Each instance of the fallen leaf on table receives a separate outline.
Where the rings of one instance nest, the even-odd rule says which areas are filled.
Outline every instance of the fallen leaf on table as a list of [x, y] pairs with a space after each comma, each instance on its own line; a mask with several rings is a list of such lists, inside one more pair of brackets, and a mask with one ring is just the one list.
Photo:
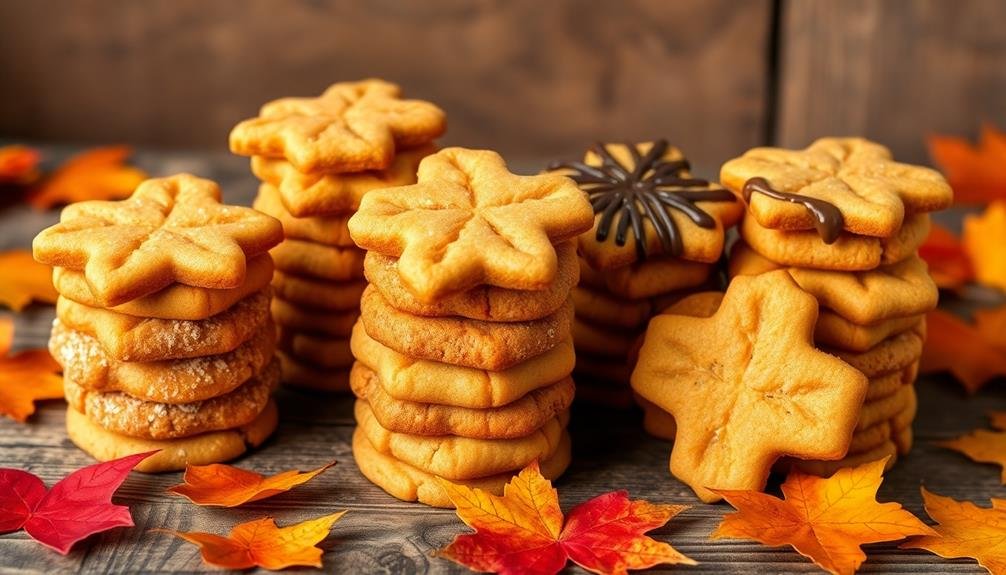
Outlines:
[[287, 491], [309, 481], [335, 464], [335, 461], [311, 471], [302, 473], [295, 470], [286, 471], [270, 477], [224, 464], [214, 464], [199, 466], [187, 465], [183, 479], [184, 483], [168, 488], [169, 492], [180, 495], [199, 505], [233, 507], [249, 502], [261, 500]]
[[1006, 574], [1006, 500], [991, 498], [992, 508], [984, 508], [967, 501], [959, 501], [932, 493], [923, 488], [921, 490], [925, 508], [929, 516], [939, 524], [934, 527], [936, 534], [914, 537], [900, 546], [905, 549], [923, 549], [945, 558], [972, 558], [992, 574]]
[[790, 545], [824, 570], [834, 574], [850, 574], [855, 572], [867, 557], [860, 545], [871, 543], [899, 540], [912, 535], [930, 535], [936, 533], [898, 503], [877, 503], [876, 494], [882, 480], [886, 458], [853, 468], [842, 468], [828, 479], [792, 471], [781, 486], [784, 499], [756, 491], [744, 490], [714, 490], [739, 511], [727, 515], [712, 535], [714, 539], [730, 538], [751, 539], [770, 546]]
[[987, 342], [996, 347], [1006, 354], [1006, 305], [998, 307], [982, 309], [975, 312], [974, 317], [977, 330]]
[[963, 247], [962, 241], [946, 228], [938, 224], [934, 223], [926, 240], [919, 250], [919, 256], [927, 262], [930, 274], [937, 285], [944, 289], [957, 289], [974, 279], [974, 271], [970, 260]]
[[[997, 201], [989, 206], [981, 215], [969, 215], [964, 218], [963, 229], [963, 246], [972, 262], [977, 280], [983, 284], [1006, 290], [1006, 254], [1003, 250], [1006, 245], [1006, 201]], [[1006, 172], [1006, 163], [1002, 169]]]
[[1003, 168], [1006, 163], [1006, 134], [989, 125], [983, 126], [978, 146], [973, 146], [967, 139], [948, 136], [931, 136], [928, 140], [929, 151], [933, 160], [943, 172], [954, 191], [955, 203], [984, 203], [996, 199], [1006, 199], [1006, 172]]
[[52, 268], [34, 260], [30, 251], [26, 250], [0, 251], [0, 305], [4, 305], [15, 311], [20, 311], [33, 301], [38, 301], [51, 304], [55, 303], [58, 295], [52, 283]]
[[43, 482], [36, 475], [17, 469], [0, 469], [0, 534], [23, 529], [32, 538], [64, 555], [68, 553], [75, 543], [93, 534], [117, 527], [134, 525], [128, 507], [112, 504], [111, 497], [138, 463], [157, 452], [152, 451], [92, 465], [75, 471], [47, 490]]
[[11, 355], [9, 351], [13, 341], [14, 324], [10, 317], [0, 318], [0, 414], [24, 423], [35, 410], [34, 402], [38, 400], [63, 399], [63, 380], [59, 373], [61, 369], [59, 365], [45, 349], [27, 350]]
[[990, 380], [1006, 375], [1006, 350], [989, 341], [978, 328], [969, 324], [949, 313], [937, 309], [927, 314], [927, 335], [920, 363], [920, 373], [950, 372], [969, 393], [975, 393]]
[[937, 442], [937, 445], [960, 452], [976, 462], [996, 464], [1002, 466], [1001, 479], [1002, 483], [1006, 486], [1006, 432], [1006, 412], [996, 411], [989, 413], [991, 426], [1000, 431], [993, 431], [982, 429], [975, 430], [968, 434], [954, 439]]
[[37, 150], [21, 145], [0, 146], [0, 184], [10, 184], [21, 185], [30, 183], [37, 179], [39, 175], [38, 167], [40, 155]]
[[630, 501], [625, 491], [616, 491], [598, 496], [572, 509], [564, 521], [556, 490], [541, 474], [537, 463], [532, 463], [506, 485], [503, 497], [441, 480], [441, 484], [456, 507], [458, 517], [477, 532], [457, 536], [452, 543], [436, 554], [477, 571], [511, 574], [533, 573], [554, 574], [562, 570], [569, 560], [593, 573], [624, 573], [629, 569], [643, 569], [660, 564], [696, 564], [667, 544], [648, 537], [644, 533], [662, 526], [688, 506], [658, 505], [641, 500]]
[[69, 159], [41, 183], [29, 196], [28, 202], [37, 209], [48, 209], [58, 204], [65, 204], [86, 200], [109, 200], [122, 199], [131, 195], [134, 190], [147, 176], [145, 172], [124, 163], [132, 152], [130, 148], [123, 146], [97, 148], [83, 152]]
[[203, 560], [208, 564], [227, 569], [248, 569], [256, 566], [271, 570], [279, 570], [294, 566], [307, 566], [321, 568], [323, 550], [315, 546], [327, 537], [333, 524], [344, 515], [343, 511], [281, 528], [276, 525], [273, 518], [264, 518], [242, 523], [234, 527], [227, 537], [205, 532], [184, 532], [172, 530], [153, 530], [176, 536], [200, 547]]

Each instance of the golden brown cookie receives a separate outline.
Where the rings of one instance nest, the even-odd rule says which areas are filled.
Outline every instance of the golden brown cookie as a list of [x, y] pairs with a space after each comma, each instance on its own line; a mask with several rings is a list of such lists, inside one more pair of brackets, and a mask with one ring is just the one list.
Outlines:
[[822, 350], [838, 357], [869, 377], [874, 377], [886, 372], [903, 369], [917, 361], [921, 355], [925, 336], [925, 322], [921, 321], [911, 330], [892, 336], [865, 352], [852, 352], [831, 348], [822, 347]]
[[902, 413], [912, 410], [916, 400], [914, 385], [902, 385], [897, 392], [881, 399], [863, 404], [856, 430], [863, 430], [881, 421], [889, 420]]
[[596, 325], [605, 325], [623, 329], [637, 329], [645, 325], [653, 314], [653, 307], [648, 299], [641, 299], [633, 300], [618, 298], [598, 289], [580, 285], [571, 292], [577, 317]]
[[154, 361], [189, 358], [227, 353], [235, 349], [253, 336], [263, 324], [269, 321], [269, 304], [271, 289], [267, 288], [240, 301], [225, 311], [204, 320], [174, 320], [142, 318], [83, 305], [61, 297], [57, 302], [56, 313], [63, 325], [97, 339], [110, 357], [122, 361]]
[[293, 304], [277, 297], [272, 300], [271, 308], [273, 317], [279, 326], [293, 330], [307, 332], [339, 339], [344, 339], [349, 336], [356, 321], [359, 316], [359, 311], [355, 309], [347, 311], [331, 311], [318, 308], [305, 307]]
[[889, 421], [882, 421], [865, 429], [857, 431], [853, 434], [847, 456], [854, 455], [871, 451], [890, 441], [892, 436], [892, 429]]
[[484, 477], [522, 468], [533, 461], [547, 458], [557, 451], [568, 417], [568, 412], [564, 412], [546, 422], [542, 427], [523, 437], [507, 439], [479, 439], [447, 435], [441, 436], [425, 436], [392, 432], [381, 427], [367, 403], [357, 399], [354, 411], [358, 426], [370, 443], [377, 450], [434, 475], [452, 480]]
[[579, 236], [580, 253], [591, 266], [600, 270], [609, 270], [661, 255], [693, 261], [712, 263], [717, 262], [723, 250], [725, 230], [736, 223], [743, 212], [743, 204], [732, 194], [717, 184], [691, 176], [689, 163], [680, 150], [669, 145], [666, 140], [634, 144], [596, 144], [588, 150], [583, 162], [553, 162], [549, 168], [574, 180], [588, 195], [595, 213], [594, 227]]
[[898, 455], [906, 455], [911, 451], [913, 444], [913, 440], [914, 434], [911, 426], [908, 426], [900, 430], [895, 431], [892, 436], [892, 439], [898, 450]]
[[329, 246], [288, 238], [270, 251], [277, 269], [288, 274], [304, 276], [341, 282], [363, 278], [363, 266], [364, 252], [355, 247], [341, 247]]
[[864, 403], [868, 403], [888, 397], [896, 393], [906, 382], [907, 370], [901, 370], [870, 378], [870, 381]]
[[228, 461], [241, 455], [250, 448], [258, 447], [275, 431], [278, 421], [278, 413], [275, 403], [271, 401], [254, 421], [240, 428], [213, 432], [180, 439], [156, 440], [131, 437], [109, 431], [91, 421], [83, 414], [71, 408], [67, 408], [67, 430], [70, 440], [81, 449], [99, 461], [108, 461], [129, 455], [151, 451], [160, 451], [137, 464], [134, 470], [146, 473], [157, 473], [183, 470], [188, 465], [205, 465]]
[[49, 344], [50, 353], [63, 368], [64, 379], [86, 389], [98, 392], [122, 392], [143, 401], [174, 404], [185, 404], [208, 399], [230, 392], [259, 372], [272, 360], [274, 353], [275, 329], [271, 321], [265, 322], [251, 338], [232, 351], [223, 354], [181, 359], [146, 362], [123, 362], [110, 357], [96, 339], [84, 333], [67, 328], [59, 320], [55, 320]]
[[290, 163], [282, 159], [254, 156], [251, 160], [251, 169], [255, 176], [275, 187], [286, 210], [293, 216], [299, 218], [344, 214], [349, 215], [356, 211], [363, 196], [371, 190], [406, 185], [415, 183], [419, 162], [426, 156], [437, 150], [431, 144], [409, 149], [399, 150], [387, 170], [379, 170], [344, 173], [322, 172], [302, 172]]
[[240, 122], [231, 132], [229, 139], [231, 151], [239, 155], [284, 158], [302, 171], [353, 172], [386, 168], [390, 165], [396, 150], [429, 143], [444, 133], [447, 120], [442, 110], [427, 101], [401, 99], [401, 89], [397, 85], [377, 79], [332, 84], [321, 96], [314, 98], [283, 98], [265, 104], [257, 117]]
[[817, 301], [797, 286], [787, 273], [782, 271], [733, 279], [716, 314], [708, 318], [661, 314], [650, 322], [630, 384], [638, 394], [673, 415], [678, 427], [670, 465], [672, 473], [690, 486], [706, 502], [720, 499], [710, 488], [762, 490], [774, 461], [785, 454], [816, 459], [838, 459], [845, 455], [869, 384], [865, 376], [840, 360], [814, 348], [811, 335], [817, 319]]
[[[943, 176], [933, 169], [895, 162], [887, 147], [861, 138], [821, 138], [802, 150], [763, 147], [753, 149], [723, 165], [721, 171], [722, 184], [748, 200], [748, 210], [763, 227], [785, 230], [809, 230], [821, 225], [820, 218], [828, 219], [829, 208], [839, 214], [838, 221], [826, 223], [836, 228], [834, 233], [844, 230], [855, 234], [878, 237], [890, 237], [897, 231], [906, 215], [942, 210], [950, 206], [953, 198], [952, 190]], [[756, 178], [762, 180], [765, 191], [749, 183]]]
[[473, 409], [499, 408], [518, 400], [526, 394], [564, 378], [573, 370], [575, 359], [572, 340], [568, 337], [548, 351], [503, 371], [488, 371], [409, 357], [383, 345], [369, 336], [361, 321], [354, 327], [351, 342], [352, 353], [358, 360], [377, 373], [385, 392], [396, 400], [419, 403], [448, 405]]
[[272, 285], [276, 297], [299, 306], [318, 308], [328, 310], [341, 311], [358, 310], [360, 298], [367, 285], [366, 281], [361, 280], [357, 281], [336, 282], [289, 274], [277, 271], [273, 278]]
[[580, 276], [580, 284], [594, 288], [605, 290], [617, 296], [633, 300], [658, 296], [675, 291], [699, 286], [705, 283], [710, 277], [712, 266], [708, 264], [670, 258], [659, 258], [601, 272], [590, 267], [585, 260], [581, 259]]
[[364, 262], [365, 273], [369, 282], [377, 288], [388, 302], [395, 308], [415, 315], [432, 317], [447, 316], [458, 316], [485, 321], [528, 321], [542, 318], [556, 312], [565, 302], [579, 278], [579, 269], [574, 242], [566, 242], [557, 246], [558, 267], [555, 280], [542, 290], [516, 290], [491, 286], [477, 286], [462, 292], [450, 295], [428, 303], [418, 299], [402, 281], [398, 269], [398, 259], [368, 251]]
[[834, 348], [843, 349], [855, 352], [865, 352], [892, 336], [911, 330], [925, 317], [920, 315], [882, 320], [868, 325], [857, 325], [828, 310], [822, 309], [815, 330], [815, 340], [818, 345]]
[[304, 217], [300, 218], [294, 216], [287, 211], [281, 200], [278, 190], [270, 184], [264, 182], [259, 188], [259, 192], [253, 203], [254, 208], [275, 218], [281, 222], [286, 238], [301, 240], [329, 246], [344, 247], [356, 247], [349, 234], [347, 223], [349, 218], [349, 214]]
[[348, 369], [353, 363], [354, 359], [351, 352], [348, 337], [343, 339], [329, 339], [280, 327], [277, 347], [286, 352], [289, 356], [302, 359], [322, 368], [331, 369]]
[[891, 418], [890, 422], [892, 429], [895, 433], [911, 428], [917, 413], [918, 402], [917, 401], [917, 395], [914, 391], [914, 385], [908, 385], [905, 387], [913, 387], [912, 393], [907, 394], [907, 399], [903, 408]]
[[483, 439], [506, 439], [527, 436], [568, 408], [573, 400], [574, 392], [573, 380], [569, 377], [531, 392], [516, 401], [498, 408], [478, 409], [403, 401], [393, 398], [385, 392], [375, 372], [361, 363], [356, 363], [350, 374], [350, 384], [357, 397], [366, 401], [380, 425], [389, 431], [426, 436], [454, 435], [464, 437]]
[[361, 319], [370, 337], [399, 352], [414, 358], [495, 371], [504, 370], [546, 352], [568, 337], [573, 315], [573, 308], [571, 298], [555, 313], [539, 320], [503, 323], [451, 317], [423, 318], [395, 310], [372, 285], [364, 293], [361, 303]]
[[[359, 427], [353, 434], [353, 455], [359, 469], [366, 478], [396, 498], [406, 501], [417, 501], [434, 507], [453, 508], [453, 504], [441, 486], [439, 478], [395, 458], [380, 452], [371, 445]], [[540, 461], [540, 471], [545, 478], [554, 479], [561, 475], [570, 463], [571, 455], [571, 443], [568, 433], [563, 432], [558, 448], [551, 456]], [[451, 482], [502, 496], [504, 487], [520, 470], [516, 469], [501, 474], [469, 480], [455, 480]]]
[[147, 180], [125, 201], [79, 201], [64, 208], [59, 223], [40, 232], [32, 242], [35, 260], [52, 266], [82, 272], [92, 295], [105, 307], [111, 307], [158, 291], [174, 283], [210, 289], [232, 289], [240, 287], [246, 281], [246, 260], [265, 252], [283, 239], [282, 227], [277, 220], [250, 208], [220, 204], [220, 188], [213, 182], [186, 174]]
[[277, 351], [277, 356], [280, 361], [282, 375], [281, 379], [284, 385], [315, 391], [330, 393], [341, 393], [350, 391], [348, 379], [350, 369], [326, 369], [291, 357], [283, 351]]
[[361, 248], [397, 258], [401, 279], [419, 300], [429, 302], [482, 285], [525, 290], [544, 289], [556, 279], [558, 264], [554, 245], [570, 239], [589, 228], [593, 219], [592, 210], [584, 195], [570, 179], [554, 175], [518, 176], [509, 172], [503, 159], [495, 152], [448, 148], [425, 158], [420, 165], [417, 184], [374, 191], [365, 196], [358, 211], [349, 222], [352, 237]]
[[582, 354], [606, 358], [625, 359], [638, 337], [638, 332], [632, 332], [594, 325], [577, 318], [573, 321], [572, 334], [577, 351]]
[[673, 441], [676, 433], [676, 424], [673, 416], [663, 410], [655, 404], [643, 398], [637, 394], [635, 398], [637, 402], [643, 410], [644, 414], [643, 423], [644, 430], [649, 434], [655, 437], [669, 441]]
[[[146, 318], [189, 320], [205, 319], [224, 311], [240, 300], [261, 290], [269, 284], [274, 270], [272, 259], [266, 253], [248, 260], [245, 281], [239, 287], [231, 289], [210, 289], [194, 287], [176, 283], [150, 294], [107, 309], [120, 313]], [[61, 268], [53, 268], [53, 283], [59, 293], [66, 298], [91, 307], [104, 307], [101, 301], [92, 294], [83, 273]]]

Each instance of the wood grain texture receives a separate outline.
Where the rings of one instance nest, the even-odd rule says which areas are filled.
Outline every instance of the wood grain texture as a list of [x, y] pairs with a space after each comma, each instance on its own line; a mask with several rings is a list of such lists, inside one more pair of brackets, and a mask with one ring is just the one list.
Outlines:
[[494, 148], [510, 158], [546, 158], [580, 153], [594, 140], [668, 137], [683, 144], [699, 165], [715, 165], [757, 143], [762, 135], [770, 0], [629, 0], [621, 2], [467, 0], [378, 2], [235, 0], [87, 0], [69, 3], [53, 0], [0, 3], [0, 132], [3, 136], [91, 142], [122, 142], [158, 146], [201, 146], [224, 149], [229, 129], [268, 100], [282, 96], [319, 94], [330, 82], [377, 76], [400, 82], [410, 95], [430, 99], [448, 110], [448, 144]]
[[938, 132], [975, 136], [984, 121], [1006, 126], [1006, 34], [1002, 33], [1006, 16], [1006, 3], [995, 0], [918, 0], [910, 2], [883, 0], [852, 0], [833, 2], [805, 0], [783, 0], [780, 32], [779, 93], [776, 130], [779, 145], [801, 147], [818, 137], [829, 135], [862, 135], [890, 145], [897, 158], [913, 162], [926, 162], [925, 136]]

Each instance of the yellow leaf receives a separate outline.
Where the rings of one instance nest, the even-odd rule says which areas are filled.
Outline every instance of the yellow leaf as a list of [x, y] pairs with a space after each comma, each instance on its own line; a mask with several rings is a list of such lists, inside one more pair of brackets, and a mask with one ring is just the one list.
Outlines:
[[34, 402], [38, 400], [63, 399], [63, 378], [59, 375], [60, 367], [45, 349], [28, 350], [12, 355], [8, 354], [13, 338], [13, 321], [9, 318], [0, 318], [0, 413], [23, 423], [35, 410]]
[[0, 304], [5, 305], [15, 311], [20, 311], [34, 300], [54, 305], [58, 295], [52, 283], [52, 270], [49, 266], [39, 263], [34, 260], [30, 251], [24, 250], [13, 250], [0, 253]]
[[900, 546], [907, 549], [924, 549], [945, 558], [972, 558], [992, 574], [1006, 574], [1006, 500], [992, 499], [992, 508], [983, 508], [966, 501], [959, 501], [932, 493], [923, 488], [921, 490], [926, 511], [931, 518], [938, 522], [934, 534], [912, 538]]
[[981, 283], [1006, 290], [1006, 256], [1003, 252], [1003, 248], [1006, 244], [1006, 201], [997, 201], [989, 206], [981, 216], [966, 216], [964, 220], [963, 245], [972, 262], [977, 280]]
[[309, 472], [301, 473], [295, 470], [286, 471], [270, 477], [265, 477], [260, 474], [223, 464], [214, 464], [199, 466], [188, 465], [183, 478], [184, 483], [171, 487], [168, 491], [185, 497], [197, 505], [232, 507], [267, 498], [287, 491], [312, 479], [335, 464], [335, 461]]
[[28, 199], [29, 203], [37, 209], [48, 209], [55, 205], [87, 200], [100, 200], [121, 199], [129, 196], [138, 185], [147, 177], [145, 171], [123, 164], [132, 152], [130, 148], [123, 146], [112, 146], [89, 150], [70, 158], [34, 190]]

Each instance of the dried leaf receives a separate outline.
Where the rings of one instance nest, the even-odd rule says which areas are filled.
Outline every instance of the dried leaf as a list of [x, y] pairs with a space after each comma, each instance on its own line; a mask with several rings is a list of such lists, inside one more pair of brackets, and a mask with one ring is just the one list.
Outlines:
[[132, 152], [130, 148], [123, 146], [112, 146], [89, 150], [70, 158], [34, 190], [28, 199], [29, 203], [37, 209], [48, 209], [58, 204], [65, 204], [87, 200], [102, 200], [121, 199], [129, 196], [133, 191], [147, 176], [144, 171], [123, 164]]
[[968, 501], [959, 501], [933, 493], [921, 488], [926, 513], [939, 524], [934, 527], [936, 534], [914, 537], [900, 546], [905, 549], [923, 549], [945, 558], [972, 558], [992, 574], [1006, 574], [1006, 500], [992, 498], [992, 509], [979, 507]]
[[458, 517], [477, 532], [460, 535], [437, 554], [477, 571], [511, 574], [535, 573], [552, 574], [560, 572], [569, 560], [594, 573], [624, 573], [630, 569], [643, 569], [659, 564], [695, 564], [668, 544], [648, 537], [644, 533], [662, 526], [687, 507], [676, 505], [656, 505], [642, 500], [630, 501], [625, 491], [611, 492], [594, 498], [574, 508], [564, 522], [556, 490], [541, 474], [537, 463], [532, 463], [507, 484], [502, 497], [445, 481], [440, 481], [456, 508]]
[[54, 304], [58, 295], [52, 283], [52, 270], [49, 266], [36, 262], [29, 250], [13, 250], [0, 253], [0, 305], [5, 305], [15, 311], [20, 311], [33, 301], [40, 301], [45, 303]]
[[972, 262], [978, 281], [984, 284], [1006, 290], [1006, 256], [1003, 252], [1003, 248], [1006, 244], [1006, 201], [997, 201], [989, 206], [980, 216], [966, 216], [964, 220], [963, 233], [963, 246]]
[[959, 203], [984, 203], [997, 199], [1006, 199], [1006, 171], [1002, 170], [1006, 162], [1006, 134], [987, 124], [983, 128], [979, 143], [976, 147], [963, 138], [944, 136], [931, 136], [928, 141], [930, 154], [933, 160], [944, 173], [954, 190], [955, 201]]
[[876, 494], [881, 483], [886, 458], [853, 468], [842, 468], [828, 479], [793, 471], [781, 486], [784, 499], [756, 491], [715, 490], [739, 511], [726, 516], [713, 534], [713, 539], [728, 538], [752, 539], [770, 546], [790, 545], [823, 569], [834, 574], [850, 574], [855, 572], [867, 557], [860, 547], [864, 544], [898, 540], [908, 536], [934, 534], [933, 530], [897, 503], [877, 503]]
[[0, 413], [23, 423], [35, 410], [34, 402], [38, 400], [63, 399], [63, 381], [59, 373], [61, 369], [59, 365], [45, 349], [26, 350], [9, 356], [9, 352], [13, 339], [14, 326], [10, 317], [0, 318]]
[[264, 518], [242, 523], [234, 527], [227, 537], [205, 532], [183, 532], [171, 530], [154, 530], [176, 536], [200, 547], [202, 558], [207, 564], [227, 569], [248, 569], [256, 566], [271, 570], [279, 570], [294, 566], [307, 566], [321, 568], [323, 550], [315, 546], [327, 537], [333, 524], [344, 515], [343, 511], [284, 527], [277, 527], [273, 518]]
[[224, 464], [213, 464], [201, 466], [188, 465], [183, 478], [184, 483], [168, 488], [169, 492], [180, 495], [199, 505], [211, 506], [234, 507], [250, 502], [264, 499], [284, 492], [309, 481], [335, 464], [334, 461], [312, 471], [302, 473], [295, 470], [286, 471], [270, 477]]
[[1006, 375], [1006, 349], [998, 347], [987, 340], [977, 328], [944, 311], [934, 310], [927, 314], [927, 337], [920, 364], [921, 373], [950, 372], [969, 393], [974, 393], [990, 380], [996, 377]]
[[925, 242], [919, 249], [919, 255], [927, 262], [930, 274], [937, 285], [944, 289], [958, 289], [974, 279], [974, 269], [960, 239], [943, 226], [934, 223]]
[[1002, 483], [1006, 486], [1006, 432], [1006, 412], [1000, 412], [989, 413], [991, 426], [1000, 431], [993, 431], [981, 429], [975, 430], [968, 434], [951, 440], [937, 442], [937, 445], [958, 451], [976, 462], [997, 464], [1002, 467], [1001, 478]]
[[64, 555], [68, 553], [76, 542], [90, 535], [120, 526], [132, 526], [133, 522], [128, 507], [111, 504], [111, 497], [138, 463], [156, 452], [147, 452], [89, 466], [73, 472], [47, 491], [42, 481], [33, 474], [15, 469], [0, 469], [0, 534], [23, 528], [32, 538]]
[[37, 179], [39, 175], [38, 166], [41, 154], [36, 150], [22, 145], [0, 146], [0, 184], [8, 184], [21, 185], [30, 183]]

